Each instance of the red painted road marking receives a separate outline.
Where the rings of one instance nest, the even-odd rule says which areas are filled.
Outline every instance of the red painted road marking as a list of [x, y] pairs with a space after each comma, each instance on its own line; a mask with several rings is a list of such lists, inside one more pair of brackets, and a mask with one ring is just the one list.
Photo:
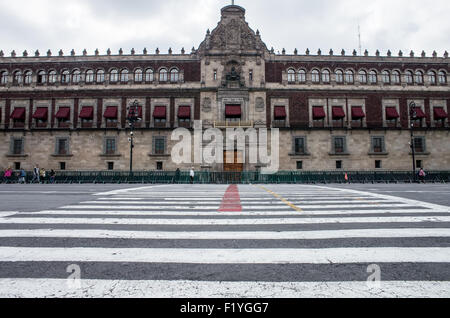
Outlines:
[[237, 185], [233, 185], [229, 186], [223, 198], [222, 204], [219, 210], [217, 211], [222, 212], [242, 212], [242, 207], [240, 199], [239, 190]]

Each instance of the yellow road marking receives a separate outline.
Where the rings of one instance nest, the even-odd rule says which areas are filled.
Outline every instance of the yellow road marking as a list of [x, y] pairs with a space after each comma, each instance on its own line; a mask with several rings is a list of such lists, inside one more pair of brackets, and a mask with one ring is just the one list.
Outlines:
[[276, 193], [262, 186], [257, 186], [261, 189], [271, 194], [293, 209], [299, 212], [303, 212], [303, 210], [290, 202], [282, 197]]

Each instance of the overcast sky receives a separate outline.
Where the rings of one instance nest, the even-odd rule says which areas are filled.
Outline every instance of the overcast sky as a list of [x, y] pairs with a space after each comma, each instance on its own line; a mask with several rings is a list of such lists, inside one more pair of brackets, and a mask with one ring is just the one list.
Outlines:
[[[79, 55], [85, 47], [91, 55], [97, 47], [103, 55], [109, 47], [116, 54], [121, 47], [127, 53], [134, 47], [139, 54], [145, 46], [152, 54], [158, 46], [163, 54], [171, 46], [176, 54], [184, 46], [187, 52], [201, 43], [208, 28], [213, 30], [220, 18], [220, 9], [232, 1], [222, 0], [33, 0], [0, 0], [0, 49], [8, 55], [14, 48], [20, 56], [25, 49], [30, 53], [38, 49], [44, 54], [50, 48], [55, 55], [62, 48], [67, 55], [73, 47]], [[361, 27], [362, 47], [373, 54], [377, 48], [384, 54], [389, 48], [395, 55], [400, 49], [408, 53], [412, 49], [419, 54], [424, 49], [429, 56], [435, 49], [441, 57], [446, 49], [450, 52], [450, 0], [374, 0], [370, 1], [350, 0], [236, 0], [236, 4], [243, 6], [247, 11], [246, 16], [251, 28], [260, 30], [262, 38], [269, 48], [274, 47], [277, 52], [284, 48], [291, 54], [296, 47], [302, 54], [308, 47], [314, 54], [320, 47], [325, 54], [332, 48], [337, 54], [343, 48], [349, 52], [358, 48], [358, 23]]]

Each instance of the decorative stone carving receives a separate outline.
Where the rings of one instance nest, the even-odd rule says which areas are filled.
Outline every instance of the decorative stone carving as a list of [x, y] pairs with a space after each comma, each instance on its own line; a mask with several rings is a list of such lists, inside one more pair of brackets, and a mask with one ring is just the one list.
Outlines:
[[61, 58], [64, 54], [63, 50], [61, 48], [59, 52], [60, 53], [58, 53]]
[[203, 112], [210, 112], [211, 110], [211, 105], [212, 103], [210, 98], [206, 97], [207, 98], [204, 98], [203, 102], [203, 106], [202, 108]]
[[265, 102], [263, 98], [261, 97], [257, 97], [255, 103], [255, 108], [257, 112], [263, 112], [265, 109]]
[[35, 57], [39, 57], [40, 55], [40, 54], [39, 50], [36, 50], [35, 53]]
[[23, 57], [28, 57], [28, 53], [26, 49], [23, 53]]

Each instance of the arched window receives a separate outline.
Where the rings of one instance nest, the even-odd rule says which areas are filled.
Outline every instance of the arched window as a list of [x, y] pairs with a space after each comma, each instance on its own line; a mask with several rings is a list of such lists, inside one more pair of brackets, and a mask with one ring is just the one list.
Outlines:
[[1, 73], [0, 80], [0, 84], [2, 85], [6, 85], [8, 83], [9, 75], [7, 71], [5, 71]]
[[382, 74], [382, 80], [384, 84], [390, 84], [390, 73], [387, 71], [383, 71]]
[[142, 82], [143, 78], [143, 73], [142, 69], [136, 69], [134, 75], [134, 82]]
[[72, 77], [72, 83], [76, 84], [80, 82], [81, 78], [81, 72], [79, 70], [75, 70], [74, 72], [73, 70]]
[[415, 82], [418, 84], [422, 84], [424, 83], [424, 79], [423, 74], [421, 71], [416, 71], [415, 76]]
[[145, 82], [149, 83], [154, 81], [154, 73], [152, 69], [147, 69], [145, 72]]
[[39, 71], [37, 77], [37, 83], [40, 84], [45, 84], [47, 81], [47, 75], [45, 71]]
[[61, 82], [64, 84], [68, 84], [70, 81], [70, 74], [68, 70], [66, 70], [62, 72], [61, 77]]
[[401, 82], [401, 76], [399, 71], [393, 71], [392, 74], [392, 83], [396, 84], [400, 84]]
[[128, 83], [129, 77], [129, 71], [127, 69], [123, 69], [120, 74], [120, 79], [121, 83]]
[[118, 81], [118, 71], [116, 69], [112, 69], [114, 70], [111, 70], [110, 75], [110, 82], [114, 83]]
[[343, 71], [339, 70], [338, 69], [335, 73], [336, 77], [336, 82], [339, 83], [343, 83], [344, 81]]
[[435, 85], [437, 84], [437, 80], [436, 73], [433, 71], [429, 71], [428, 74], [429, 81], [431, 85]]
[[413, 84], [413, 73], [410, 71], [406, 71], [405, 74], [405, 79], [407, 84]]
[[173, 82], [178, 82], [179, 80], [179, 71], [176, 69], [172, 69], [170, 72], [170, 81]]
[[159, 75], [159, 81], [162, 82], [167, 82], [168, 80], [168, 71], [164, 68], [160, 70]]
[[92, 70], [88, 70], [86, 73], [85, 82], [88, 83], [93, 83], [94, 81], [94, 71]]
[[295, 83], [296, 81], [296, 75], [295, 70], [291, 69], [289, 69], [287, 73], [288, 75], [288, 83]]
[[298, 78], [299, 82], [301, 83], [305, 83], [306, 81], [306, 71], [302, 69], [300, 71], [299, 69]]
[[320, 74], [318, 70], [312, 70], [311, 74], [312, 76], [312, 82], [315, 83], [320, 83]]
[[96, 78], [96, 82], [99, 83], [104, 83], [105, 79], [105, 71], [103, 70], [98, 70], [97, 73]]
[[362, 70], [363, 71], [359, 71], [359, 82], [362, 84], [367, 84], [367, 74], [366, 72]]
[[345, 74], [345, 82], [348, 84], [353, 84], [354, 82], [354, 75], [353, 71], [349, 70], [347, 70]]
[[23, 81], [23, 76], [21, 71], [16, 71], [14, 74], [13, 78], [15, 86], [16, 85], [21, 84]]
[[57, 72], [54, 70], [53, 70], [49, 72], [49, 83], [56, 83], [57, 79]]
[[373, 70], [369, 72], [369, 83], [372, 84], [377, 84], [377, 72]]
[[329, 83], [330, 81], [330, 71], [326, 70], [323, 70], [322, 73], [322, 82], [325, 83]]
[[26, 85], [27, 83], [27, 85], [32, 83], [32, 73], [31, 71], [26, 71], [25, 73], [24, 82]]
[[440, 71], [438, 77], [439, 75], [439, 84], [446, 84], [447, 82], [447, 75], [444, 71]]

